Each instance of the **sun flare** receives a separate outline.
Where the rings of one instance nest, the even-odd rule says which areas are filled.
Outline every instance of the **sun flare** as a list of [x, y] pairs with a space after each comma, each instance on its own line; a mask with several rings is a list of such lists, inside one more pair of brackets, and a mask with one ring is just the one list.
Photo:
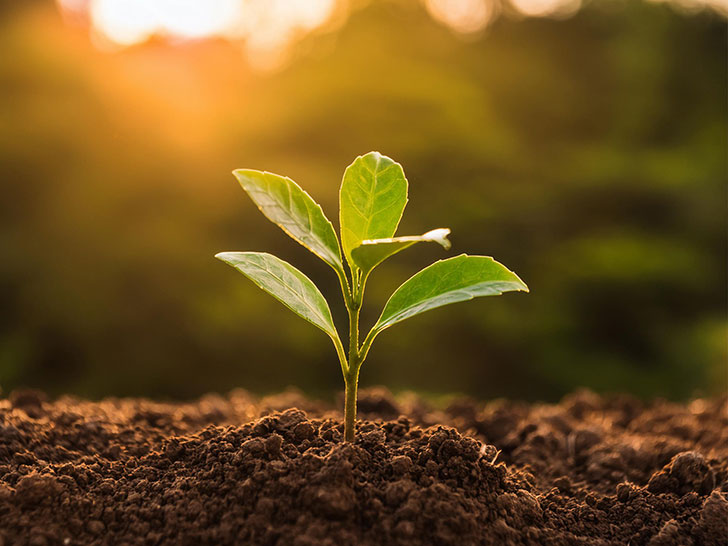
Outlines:
[[88, 25], [96, 43], [103, 48], [118, 49], [145, 42], [154, 37], [175, 41], [196, 40], [210, 38], [220, 38], [245, 42], [247, 50], [253, 61], [274, 59], [285, 51], [291, 43], [301, 36], [326, 24], [343, 3], [339, 0], [96, 0], [57, 0], [62, 11], [84, 21]]

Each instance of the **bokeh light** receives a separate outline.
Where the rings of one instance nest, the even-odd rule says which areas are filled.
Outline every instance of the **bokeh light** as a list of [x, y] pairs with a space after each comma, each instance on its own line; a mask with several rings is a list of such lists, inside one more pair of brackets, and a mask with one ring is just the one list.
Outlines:
[[425, 0], [425, 7], [432, 17], [457, 32], [467, 34], [478, 32], [487, 26], [497, 15], [495, 0]]
[[[243, 42], [243, 50], [253, 67], [263, 69], [278, 68], [284, 64], [294, 44], [309, 33], [324, 28], [333, 22], [343, 22], [356, 7], [365, 6], [368, 2], [351, 3], [347, 0], [56, 0], [65, 17], [82, 21], [88, 26], [96, 44], [103, 49], [118, 49], [142, 43], [154, 38], [177, 41], [217, 38]], [[510, 13], [530, 17], [547, 17], [566, 18], [576, 13], [584, 6], [581, 0], [433, 0], [421, 0], [425, 11], [436, 21], [462, 36], [474, 35], [486, 28], [500, 16], [503, 4], [507, 3]], [[679, 11], [689, 13], [710, 9], [728, 16], [728, 0], [646, 0], [653, 3], [666, 2]]]
[[92, 0], [90, 4], [90, 15], [93, 28], [105, 38], [116, 44], [124, 46], [142, 42], [156, 34], [179, 38], [196, 39], [216, 35], [224, 35], [229, 31], [232, 23], [239, 19], [242, 5], [238, 0], [161, 0], [154, 2], [142, 0]]
[[246, 52], [254, 65], [260, 68], [271, 68], [285, 60], [285, 54], [292, 42], [329, 21], [338, 8], [343, 8], [347, 3], [338, 0], [123, 0], [58, 0], [58, 4], [64, 14], [86, 22], [97, 45], [103, 49], [114, 49], [132, 46], [156, 38], [178, 41], [218, 38], [244, 42]]
[[577, 12], [581, 6], [581, 0], [510, 0], [512, 4], [520, 14], [533, 17], [556, 16], [568, 16]]

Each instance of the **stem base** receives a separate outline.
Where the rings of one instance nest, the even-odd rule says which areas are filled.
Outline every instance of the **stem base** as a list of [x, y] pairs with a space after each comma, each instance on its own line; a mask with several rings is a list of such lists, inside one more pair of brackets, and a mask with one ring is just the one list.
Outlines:
[[357, 400], [358, 378], [359, 372], [358, 365], [350, 370], [350, 372], [346, 378], [344, 420], [345, 418], [344, 437], [345, 442], [354, 442], [355, 430], [357, 407]]

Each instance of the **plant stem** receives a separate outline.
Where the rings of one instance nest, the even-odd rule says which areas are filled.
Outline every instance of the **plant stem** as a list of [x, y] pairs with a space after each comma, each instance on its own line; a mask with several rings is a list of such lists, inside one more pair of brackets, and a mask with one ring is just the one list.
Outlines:
[[345, 399], [345, 427], [344, 440], [347, 442], [354, 442], [357, 407], [357, 391], [358, 385], [359, 365], [350, 368], [349, 373], [346, 378]]
[[350, 306], [352, 299], [351, 288], [346, 274], [342, 268], [335, 268], [340, 284], [342, 291], [342, 295], [346, 304], [347, 308]]
[[344, 377], [345, 381], [349, 370], [347, 358], [345, 350], [337, 332], [332, 338], [340, 363], [343, 377]]
[[366, 336], [362, 344], [361, 348], [359, 352], [359, 361], [360, 363], [364, 361], [375, 338], [379, 331], [372, 329]]
[[359, 308], [349, 308], [350, 334], [349, 359], [349, 368], [351, 369], [358, 359], [358, 336]]
[[345, 441], [350, 442], [354, 441], [357, 404], [357, 392], [359, 371], [360, 367], [359, 350], [359, 317], [361, 305], [361, 294], [358, 288], [358, 280], [355, 272], [352, 276], [352, 298], [351, 305], [347, 305], [349, 317], [350, 337], [348, 368], [345, 378]]

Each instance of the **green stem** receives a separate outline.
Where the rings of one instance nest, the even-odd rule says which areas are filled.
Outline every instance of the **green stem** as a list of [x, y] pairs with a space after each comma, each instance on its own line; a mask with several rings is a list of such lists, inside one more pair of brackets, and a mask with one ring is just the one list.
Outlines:
[[[342, 294], [347, 308], [351, 307], [352, 298], [351, 287], [347, 276], [343, 268], [344, 267], [334, 267], [340, 283]], [[345, 381], [349, 372], [349, 365], [347, 359], [346, 352], [337, 331], [335, 336], [332, 337]]]
[[360, 366], [359, 349], [359, 319], [361, 304], [361, 292], [359, 289], [359, 280], [357, 271], [352, 271], [352, 301], [347, 307], [349, 316], [350, 338], [348, 365], [348, 372], [345, 376], [345, 434], [344, 432], [345, 441], [350, 442], [354, 441], [356, 419], [358, 379]]
[[352, 369], [354, 364], [358, 361], [359, 349], [358, 341], [359, 333], [359, 315], [360, 311], [359, 308], [349, 308], [350, 337], [349, 356], [349, 368]]
[[351, 366], [346, 378], [345, 401], [345, 427], [344, 438], [346, 442], [353, 442], [355, 437], [355, 430], [357, 407], [357, 395], [359, 368], [358, 364], [354, 366]]
[[379, 332], [374, 330], [374, 328], [372, 328], [365, 338], [362, 344], [361, 349], [359, 353], [359, 360], [361, 364], [366, 358], [372, 343], [373, 343], [374, 339]]
[[341, 287], [344, 300], [347, 307], [351, 307], [352, 297], [352, 293], [348, 279], [344, 270], [339, 268], [335, 268]]
[[346, 354], [345, 350], [341, 341], [337, 333], [332, 339], [339, 359], [344, 379], [346, 380], [349, 370]]

